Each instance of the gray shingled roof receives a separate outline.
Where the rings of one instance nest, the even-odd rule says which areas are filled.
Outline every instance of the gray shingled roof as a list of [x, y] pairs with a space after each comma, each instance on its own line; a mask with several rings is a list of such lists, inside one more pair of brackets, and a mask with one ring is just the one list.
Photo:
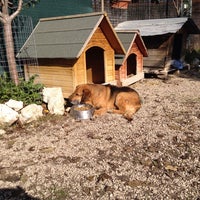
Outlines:
[[130, 46], [135, 38], [137, 34], [137, 32], [117, 32], [117, 34], [124, 47], [127, 52], [128, 50], [130, 47]]
[[[132, 46], [133, 42], [136, 42], [138, 46], [139, 47], [142, 54], [146, 57], [148, 56], [147, 51], [147, 50], [143, 41], [138, 31], [117, 31], [117, 34], [124, 47], [126, 51], [126, 53], [129, 53], [129, 50]], [[117, 55], [116, 57], [115, 55], [115, 62], [117, 65], [121, 65], [124, 60], [125, 56], [121, 55], [122, 56]]]
[[160, 35], [168, 33], [175, 33], [179, 30], [185, 25], [187, 26], [188, 32], [188, 33], [193, 34], [198, 34], [199, 32], [199, 30], [197, 26], [193, 21], [192, 19], [186, 18], [167, 18], [165, 19], [158, 19], [142, 20], [126, 21], [118, 24], [115, 28], [116, 31], [122, 31], [139, 30], [142, 36], [147, 36]]
[[[78, 58], [81, 54], [84, 48], [87, 44], [92, 35], [105, 17], [105, 13], [91, 13], [93, 14], [75, 15], [63, 17], [47, 18], [41, 19], [35, 28], [30, 36], [21, 49], [17, 56], [23, 58], [29, 57], [46, 58]], [[124, 50], [113, 29], [109, 22], [108, 23], [110, 33], [115, 36], [115, 47], [118, 40], [118, 45], [116, 49], [116, 53], [123, 54]], [[34, 40], [36, 45], [34, 45]]]

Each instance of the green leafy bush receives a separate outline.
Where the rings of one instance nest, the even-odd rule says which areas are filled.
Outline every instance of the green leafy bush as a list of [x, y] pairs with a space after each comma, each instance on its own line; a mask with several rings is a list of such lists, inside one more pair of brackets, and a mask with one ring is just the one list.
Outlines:
[[198, 51], [197, 51], [193, 49], [194, 50], [187, 50], [185, 54], [185, 60], [187, 63], [192, 64], [192, 63], [194, 60], [196, 58], [200, 60], [200, 50]]
[[4, 75], [0, 77], [0, 103], [4, 103], [10, 99], [21, 101], [26, 105], [33, 103], [37, 104], [41, 104], [42, 102], [42, 94], [41, 92], [44, 86], [41, 84], [34, 84], [34, 81], [37, 75], [32, 76], [28, 81], [20, 81], [19, 85], [17, 87], [11, 80], [10, 81], [6, 75]]

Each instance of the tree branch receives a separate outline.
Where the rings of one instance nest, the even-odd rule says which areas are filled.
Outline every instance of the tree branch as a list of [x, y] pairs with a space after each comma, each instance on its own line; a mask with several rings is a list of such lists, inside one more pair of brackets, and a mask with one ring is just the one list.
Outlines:
[[18, 8], [17, 9], [10, 17], [11, 20], [13, 20], [20, 12], [22, 8], [23, 0], [19, 0], [18, 4]]
[[2, 13], [0, 11], [0, 22], [4, 24], [6, 22], [2, 16]]
[[173, 3], [176, 10], [178, 16], [180, 16], [180, 8], [178, 4], [179, 4], [178, 1], [178, 0], [175, 2], [175, 0], [173, 0]]
[[5, 16], [4, 11], [5, 13], [5, 1], [3, 0], [0, 1], [0, 7], [1, 5], [2, 9], [0, 12], [0, 22], [4, 24], [6, 22], [4, 18]]

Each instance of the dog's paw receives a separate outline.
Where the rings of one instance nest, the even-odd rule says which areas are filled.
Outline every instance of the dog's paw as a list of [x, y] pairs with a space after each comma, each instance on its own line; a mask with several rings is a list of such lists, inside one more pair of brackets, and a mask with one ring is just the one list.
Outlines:
[[130, 122], [133, 120], [132, 115], [125, 113], [124, 115], [125, 119], [126, 119]]
[[112, 110], [108, 110], [107, 113], [111, 113], [110, 114], [115, 112]]
[[106, 114], [107, 110], [105, 109], [97, 109], [99, 110], [95, 110], [94, 115], [95, 116], [100, 116]]

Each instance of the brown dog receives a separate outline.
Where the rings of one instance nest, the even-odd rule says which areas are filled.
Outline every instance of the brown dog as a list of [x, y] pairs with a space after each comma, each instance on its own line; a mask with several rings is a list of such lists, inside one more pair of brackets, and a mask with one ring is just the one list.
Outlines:
[[131, 122], [133, 114], [137, 112], [140, 108], [141, 106], [141, 102], [140, 98], [138, 94], [135, 90], [128, 87], [119, 87], [111, 85], [91, 84], [82, 84], [77, 86], [74, 92], [70, 95], [69, 100], [72, 104], [85, 103], [92, 105], [95, 109], [95, 111], [94, 115], [102, 115], [106, 113], [107, 112], [111, 112], [121, 114], [127, 119]]

